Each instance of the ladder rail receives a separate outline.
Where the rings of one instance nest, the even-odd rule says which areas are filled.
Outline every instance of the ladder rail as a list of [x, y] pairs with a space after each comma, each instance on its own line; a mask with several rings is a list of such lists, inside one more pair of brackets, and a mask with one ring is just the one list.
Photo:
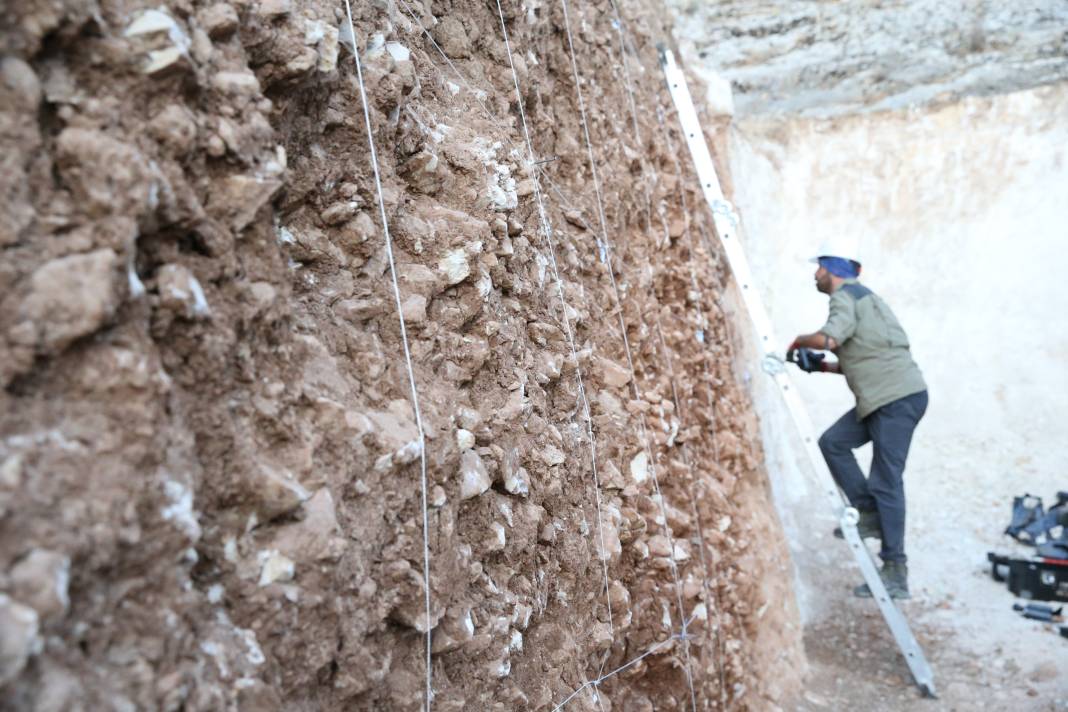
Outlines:
[[769, 316], [756, 288], [740, 236], [740, 224], [736, 211], [724, 195], [683, 73], [677, 64], [672, 51], [660, 45], [660, 58], [669, 90], [707, 203], [712, 212], [716, 232], [752, 323], [763, 355], [762, 368], [773, 379], [802, 440], [811, 465], [822, 474], [822, 488], [842, 528], [846, 541], [903, 656], [917, 685], [925, 696], [936, 697], [932, 670], [905, 617], [889, 596], [873, 560], [857, 530], [858, 514], [843, 498], [826, 467], [815, 436], [815, 429], [805, 406], [786, 371], [785, 363], [775, 350], [776, 342]]

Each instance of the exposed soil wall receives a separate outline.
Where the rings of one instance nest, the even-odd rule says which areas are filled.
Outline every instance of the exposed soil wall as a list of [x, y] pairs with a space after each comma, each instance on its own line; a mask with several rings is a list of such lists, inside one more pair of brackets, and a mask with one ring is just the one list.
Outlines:
[[[680, 181], [654, 111], [663, 102], [653, 43], [664, 34], [652, 5], [625, 9], [638, 122], [633, 126], [610, 4], [601, 1], [570, 8], [612, 251], [604, 253], [559, 4], [505, 8], [535, 150], [559, 192], [545, 190], [577, 360], [571, 353], [522, 142], [513, 82], [494, 4], [444, 1], [411, 6], [477, 92], [464, 88], [401, 5], [381, 1], [354, 7], [407, 327], [427, 440], [431, 621], [425, 619], [419, 447], [352, 57], [338, 44], [344, 6], [282, 0], [218, 4], [22, 1], [3, 9], [0, 76], [0, 386], [0, 710], [419, 710], [424, 702], [424, 631], [433, 627], [434, 710], [551, 709], [586, 681], [633, 659], [689, 624], [688, 633], [570, 702], [569, 709], [689, 710], [689, 668], [699, 709], [762, 709], [785, 703], [801, 667], [785, 549], [769, 503], [752, 409], [731, 368], [731, 347], [718, 299], [725, 277], [695, 185]], [[589, 396], [602, 487], [595, 487], [577, 376], [581, 369]], [[607, 260], [611, 259], [633, 358], [635, 399]]]

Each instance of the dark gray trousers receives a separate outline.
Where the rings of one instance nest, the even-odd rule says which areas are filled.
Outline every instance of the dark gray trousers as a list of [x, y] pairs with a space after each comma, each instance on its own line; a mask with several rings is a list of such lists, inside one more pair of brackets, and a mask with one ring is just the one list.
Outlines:
[[[845, 414], [820, 437], [819, 445], [831, 473], [853, 507], [860, 511], [878, 511], [883, 534], [880, 558], [884, 561], [906, 562], [904, 544], [906, 507], [903, 478], [905, 464], [914, 430], [926, 411], [929, 395], [924, 391], [891, 402], [879, 408], [862, 420], [858, 420], [855, 407]], [[852, 451], [870, 441], [874, 449], [870, 477], [865, 478]]]

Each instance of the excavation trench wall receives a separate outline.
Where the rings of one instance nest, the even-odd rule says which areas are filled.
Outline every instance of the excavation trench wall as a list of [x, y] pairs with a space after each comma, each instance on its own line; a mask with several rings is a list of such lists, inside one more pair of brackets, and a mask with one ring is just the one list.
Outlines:
[[[425, 438], [430, 579], [425, 582], [420, 448], [353, 58], [346, 48], [342, 5], [263, 0], [231, 3], [9, 2], [2, 22], [0, 264], [0, 710], [418, 710], [424, 705], [424, 632], [432, 627], [434, 710], [552, 709], [588, 681], [642, 658], [571, 698], [567, 709], [766, 709], [787, 705], [802, 669], [786, 551], [768, 499], [757, 423], [737, 373], [720, 301], [726, 274], [662, 90], [653, 44], [666, 34], [653, 3], [626, 6], [619, 25], [608, 2], [579, 3], [569, 10], [607, 226], [602, 234], [559, 3], [504, 7], [525, 114], [528, 120], [555, 251], [539, 228], [535, 181], [526, 159], [515, 88], [495, 3], [359, 3], [353, 11]], [[588, 398], [598, 466], [594, 478], [579, 372]], [[417, 24], [425, 25], [464, 79], [455, 74]]]

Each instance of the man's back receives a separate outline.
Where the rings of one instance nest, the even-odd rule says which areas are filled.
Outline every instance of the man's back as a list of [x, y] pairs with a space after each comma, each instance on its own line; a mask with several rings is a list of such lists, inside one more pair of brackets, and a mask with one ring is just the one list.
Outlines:
[[855, 280], [849, 280], [841, 285], [830, 297], [830, 314], [827, 323], [821, 331], [837, 341], [839, 345], [836, 352], [840, 368], [857, 400], [857, 416], [862, 419], [880, 407], [900, 398], [926, 390], [926, 385], [922, 375], [911, 355], [907, 335], [889, 306], [876, 294]]

